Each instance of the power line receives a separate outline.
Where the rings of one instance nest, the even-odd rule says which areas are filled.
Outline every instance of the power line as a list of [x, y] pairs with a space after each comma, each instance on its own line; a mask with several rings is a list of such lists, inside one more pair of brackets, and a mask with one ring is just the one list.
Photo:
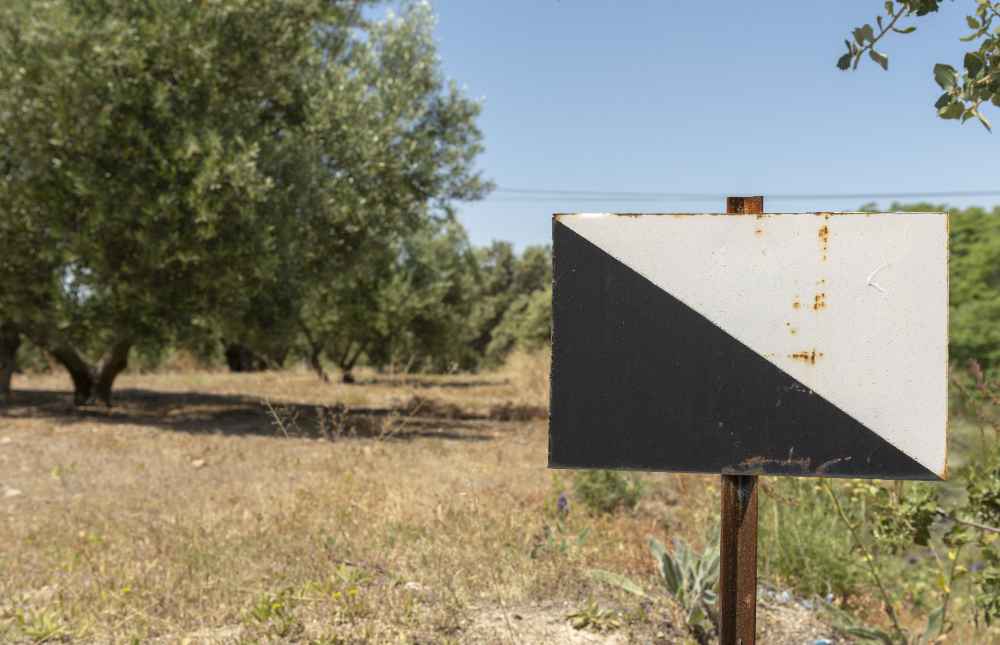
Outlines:
[[[489, 198], [493, 201], [516, 202], [563, 202], [567, 200], [578, 202], [595, 202], [610, 201], [627, 202], [672, 201], [717, 201], [726, 198], [722, 193], [682, 193], [658, 192], [546, 189], [498, 187], [495, 192], [498, 196]], [[772, 194], [764, 193], [768, 201], [831, 200], [869, 200], [906, 198], [915, 199], [936, 199], [982, 197], [1000, 197], [1000, 190], [974, 190], [972, 191], [926, 191], [870, 193], [820, 193], [812, 194], [804, 193]]]

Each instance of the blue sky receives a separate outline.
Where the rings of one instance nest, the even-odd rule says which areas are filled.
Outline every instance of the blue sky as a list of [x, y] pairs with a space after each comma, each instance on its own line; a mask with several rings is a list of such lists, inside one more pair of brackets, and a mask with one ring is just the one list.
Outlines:
[[[939, 93], [930, 72], [937, 61], [960, 66], [969, 0], [946, 3], [939, 14], [918, 20], [915, 34], [893, 36], [882, 49], [891, 59], [888, 73], [868, 61], [856, 73], [839, 72], [834, 64], [852, 27], [874, 20], [883, 3], [879, 0], [840, 2], [758, 2], [674, 0], [431, 0], [438, 19], [436, 35], [445, 73], [485, 103], [480, 122], [486, 145], [480, 168], [502, 189], [682, 193], [718, 196], [706, 199], [597, 198], [580, 195], [527, 196], [500, 190], [482, 202], [461, 204], [460, 216], [476, 245], [504, 238], [521, 246], [550, 241], [550, 213], [581, 211], [722, 211], [722, 194], [813, 195], [998, 190], [998, 140], [977, 124], [939, 120], [931, 107]], [[768, 211], [853, 210], [867, 199], [822, 197], [811, 199], [767, 199]], [[940, 199], [956, 205], [992, 204], [998, 197]], [[986, 112], [1000, 127], [1000, 110]]]

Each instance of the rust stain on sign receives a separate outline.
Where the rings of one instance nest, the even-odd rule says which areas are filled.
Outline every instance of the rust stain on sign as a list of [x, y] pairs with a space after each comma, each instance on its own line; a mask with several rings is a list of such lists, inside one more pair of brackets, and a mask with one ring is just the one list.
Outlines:
[[750, 473], [764, 473], [764, 466], [791, 467], [796, 467], [801, 469], [804, 473], [809, 471], [811, 464], [811, 459], [807, 457], [794, 458], [794, 449], [791, 449], [787, 459], [780, 459], [757, 456], [746, 459], [740, 462], [735, 470]]
[[789, 355], [789, 358], [802, 361], [806, 363], [814, 365], [819, 357], [820, 359], [824, 354], [813, 349], [814, 350], [796, 352]]
[[817, 293], [814, 297], [814, 301], [812, 306], [813, 310], [818, 311], [826, 307], [826, 293]]
[[794, 302], [793, 300], [792, 307], [795, 309], [799, 309], [801, 306], [801, 304], [798, 296], [796, 296]]
[[820, 242], [820, 246], [822, 253], [822, 260], [826, 261], [829, 244], [829, 228], [827, 224], [823, 224], [819, 230], [818, 235]]

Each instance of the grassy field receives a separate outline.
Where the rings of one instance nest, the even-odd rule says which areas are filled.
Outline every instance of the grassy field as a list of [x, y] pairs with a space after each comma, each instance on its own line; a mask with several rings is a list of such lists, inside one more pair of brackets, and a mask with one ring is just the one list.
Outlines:
[[[525, 359], [511, 371], [483, 376], [397, 377], [361, 373], [358, 385], [324, 384], [307, 372], [240, 374], [193, 372], [122, 376], [115, 409], [74, 409], [63, 374], [17, 376], [15, 400], [0, 415], [0, 642], [366, 642], [565, 643], [684, 642], [688, 639], [677, 608], [662, 591], [646, 544], [650, 535], [665, 542], [677, 535], [701, 545], [719, 507], [716, 477], [644, 475], [645, 492], [636, 511], [590, 516], [571, 497], [569, 515], [557, 521], [556, 498], [570, 487], [571, 473], [546, 470], [545, 362]], [[832, 632], [799, 606], [763, 602], [759, 621], [762, 643], [809, 643]], [[647, 601], [596, 581], [587, 572], [594, 567], [628, 575], [652, 593]]]

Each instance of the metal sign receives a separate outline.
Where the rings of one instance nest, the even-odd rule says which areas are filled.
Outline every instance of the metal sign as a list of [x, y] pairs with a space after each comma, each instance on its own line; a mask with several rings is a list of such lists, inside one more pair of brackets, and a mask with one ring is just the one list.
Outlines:
[[946, 472], [948, 290], [947, 215], [926, 213], [705, 214], [583, 214], [554, 216], [553, 351], [549, 463], [551, 467], [632, 469], [734, 474], [797, 475], [941, 480]]

